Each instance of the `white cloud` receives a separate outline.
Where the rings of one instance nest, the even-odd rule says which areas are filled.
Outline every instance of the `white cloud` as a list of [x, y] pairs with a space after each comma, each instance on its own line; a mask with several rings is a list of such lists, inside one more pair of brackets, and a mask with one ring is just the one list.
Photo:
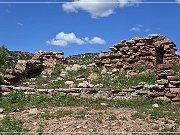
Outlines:
[[130, 31], [135, 32], [141, 31], [140, 30], [140, 28], [138, 27], [134, 27], [130, 28]]
[[19, 26], [23, 26], [25, 24], [18, 22], [17, 25]]
[[146, 32], [150, 32], [152, 30], [150, 28], [146, 28], [144, 31]]
[[101, 45], [106, 43], [106, 41], [98, 37], [95, 37], [91, 39], [88, 38], [90, 37], [86, 37], [81, 39], [82, 38], [77, 38], [75, 34], [73, 33], [67, 33], [61, 32], [59, 33], [55, 36], [56, 37], [50, 40], [51, 41], [46, 41], [47, 44], [51, 45], [62, 46], [66, 46], [70, 44], [76, 44], [80, 45], [87, 44], [99, 44]]
[[152, 30], [150, 28], [146, 28], [141, 24], [136, 24], [135, 26], [129, 29], [129, 31], [134, 32], [140, 32], [141, 31], [146, 32], [150, 32]]
[[180, 0], [176, 0], [177, 3], [180, 4]]
[[106, 44], [106, 41], [98, 37], [95, 37], [90, 40], [87, 36], [84, 40], [88, 43], [91, 44], [100, 44], [101, 45]]
[[127, 6], [131, 6], [138, 5], [131, 2], [139, 2], [143, 0], [103, 0], [103, 2], [110, 2], [108, 3], [102, 3], [101, 4], [102, 0], [90, 0], [92, 1], [86, 0], [74, 0], [74, 2], [68, 2], [62, 5], [64, 11], [69, 12], [73, 12], [77, 13], [79, 9], [80, 10], [83, 10], [91, 14], [92, 19], [93, 18], [106, 17], [114, 13], [114, 10], [119, 7], [120, 8], [122, 8]]

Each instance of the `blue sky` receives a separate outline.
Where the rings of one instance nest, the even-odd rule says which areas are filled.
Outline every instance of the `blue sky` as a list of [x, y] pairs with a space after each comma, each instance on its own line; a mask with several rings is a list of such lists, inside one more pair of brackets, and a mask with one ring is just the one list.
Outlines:
[[[124, 39], [129, 39], [140, 36], [141, 37], [146, 36], [149, 34], [162, 34], [166, 36], [174, 42], [180, 51], [180, 4], [178, 4], [178, 0], [164, 0], [164, 2], [177, 2], [175, 3], [144, 4], [143, 3], [137, 4], [131, 3], [132, 1], [141, 2], [144, 0], [124, 0], [123, 4], [121, 0], [112, 0], [112, 2], [120, 2], [118, 3], [84, 3], [88, 0], [77, 0], [76, 3], [53, 3], [49, 4], [41, 3], [37, 4], [33, 3], [29, 4], [23, 3], [16, 4], [12, 3], [0, 4], [0, 45], [4, 44], [10, 50], [26, 51], [34, 53], [40, 50], [55, 51], [61, 51], [65, 53], [65, 56], [84, 53], [99, 52], [106, 50], [111, 46], [119, 42]], [[38, 0], [44, 2], [53, 2], [59, 0]], [[91, 0], [98, 2], [103, 0]], [[14, 0], [9, 0], [9, 2], [14, 2]], [[17, 0], [22, 2], [24, 0]], [[72, 2], [75, 0], [68, 0]], [[0, 0], [1, 3], [4, 0]], [[36, 0], [31, 0], [32, 2]]]

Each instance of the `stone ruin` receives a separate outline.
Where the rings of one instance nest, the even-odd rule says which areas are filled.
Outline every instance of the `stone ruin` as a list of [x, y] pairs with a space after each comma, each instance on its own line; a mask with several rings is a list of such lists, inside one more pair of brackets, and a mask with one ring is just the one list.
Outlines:
[[173, 64], [179, 60], [179, 56], [176, 53], [177, 49], [175, 44], [167, 38], [161, 35], [149, 35], [148, 37], [142, 38], [134, 38], [128, 41], [124, 40], [117, 44], [116, 44], [112, 47], [110, 47], [111, 51], [104, 51], [99, 54], [100, 59], [101, 60], [95, 63], [99, 66], [102, 66], [116, 68], [128, 69], [136, 65], [146, 65], [146, 67], [150, 69], [155, 68], [159, 64], [164, 64], [169, 63]]
[[[142, 96], [149, 97], [163, 98], [174, 101], [180, 101], [180, 78], [174, 73], [173, 68], [174, 64], [180, 64], [180, 58], [179, 54], [176, 54], [177, 49], [175, 44], [171, 41], [165, 37], [161, 35], [151, 35], [144, 38], [135, 38], [131, 40], [126, 41], [126, 40], [121, 41], [121, 43], [117, 44], [112, 47], [110, 47], [111, 51], [105, 51], [99, 54], [100, 60], [96, 62], [96, 66], [103, 66], [107, 68], [130, 69], [134, 66], [139, 65], [146, 65], [147, 69], [151, 69], [156, 71], [157, 75], [157, 84], [153, 85], [146, 86], [145, 84], [141, 84], [128, 89], [118, 90], [102, 88], [88, 88], [54, 89], [39, 89], [8, 86], [1, 86], [1, 90], [4, 94], [13, 90], [22, 91], [26, 92], [28, 94], [33, 94], [38, 95], [42, 93], [46, 93], [50, 95], [54, 95], [60, 92], [64, 92], [64, 94], [73, 95], [77, 95], [81, 97], [90, 97], [88, 96], [97, 97], [102, 97], [108, 99], [117, 99], [121, 98]], [[4, 77], [8, 84], [12, 84], [26, 76], [30, 77], [44, 70], [47, 74], [51, 75], [52, 71], [53, 71], [56, 64], [63, 64], [68, 62], [64, 58], [64, 53], [60, 52], [59, 53], [51, 52], [40, 52], [35, 54], [31, 60], [19, 60], [16, 65], [14, 69], [7, 70], [7, 71]]]
[[39, 52], [32, 57], [32, 59], [36, 60], [40, 60], [40, 61], [43, 65], [43, 70], [49, 75], [51, 75], [52, 71], [53, 71], [55, 66], [58, 64], [64, 64], [68, 62], [64, 59], [64, 53], [62, 52], [51, 52], [41, 51]]
[[66, 60], [64, 58], [64, 53], [62, 52], [51, 52], [41, 51], [37, 53], [31, 58], [33, 59], [27, 60], [18, 60], [17, 64], [15, 65], [15, 69], [10, 69], [6, 70], [6, 72], [4, 78], [5, 79], [7, 84], [12, 84], [16, 82], [25, 77], [32, 77], [38, 74], [43, 70], [48, 74], [51, 75], [52, 71], [53, 71], [56, 64], [61, 64], [66, 63]]

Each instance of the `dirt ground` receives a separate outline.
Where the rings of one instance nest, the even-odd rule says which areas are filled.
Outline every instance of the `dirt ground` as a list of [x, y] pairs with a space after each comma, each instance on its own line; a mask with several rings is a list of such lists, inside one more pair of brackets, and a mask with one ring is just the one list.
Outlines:
[[38, 108], [11, 113], [11, 117], [20, 119], [24, 121], [24, 126], [30, 130], [28, 134], [40, 134], [39, 132], [43, 132], [42, 134], [51, 134], [55, 135], [62, 134], [83, 134], [87, 135], [104, 134], [124, 134], [131, 135], [138, 134], [136, 135], [143, 134], [140, 132], [144, 132], [143, 135], [145, 134], [150, 135], [155, 134], [162, 129], [167, 128], [172, 128], [177, 125], [171, 121], [165, 122], [161, 119], [156, 120], [152, 120], [148, 118], [142, 119], [137, 118], [133, 119], [132, 115], [136, 113], [136, 110], [131, 109], [127, 108], [106, 108], [76, 107], [52, 107], [48, 108], [44, 108], [38, 109]]

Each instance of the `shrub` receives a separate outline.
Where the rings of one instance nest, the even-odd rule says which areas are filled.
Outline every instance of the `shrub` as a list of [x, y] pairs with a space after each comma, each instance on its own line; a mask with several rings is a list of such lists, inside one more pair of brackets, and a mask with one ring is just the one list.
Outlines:
[[1, 65], [8, 59], [9, 53], [8, 55], [8, 50], [6, 49], [4, 45], [3, 44], [0, 48], [0, 65]]
[[0, 132], [8, 132], [8, 134], [12, 134], [12, 135], [16, 133], [21, 134], [23, 134], [29, 130], [23, 127], [23, 122], [21, 120], [15, 119], [11, 119], [11, 118], [7, 116], [1, 120], [0, 123]]

